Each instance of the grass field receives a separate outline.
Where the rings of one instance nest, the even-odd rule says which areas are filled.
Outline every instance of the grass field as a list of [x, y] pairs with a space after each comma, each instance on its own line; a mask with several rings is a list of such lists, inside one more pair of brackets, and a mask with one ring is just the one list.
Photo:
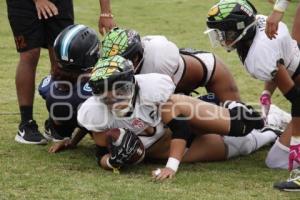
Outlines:
[[[287, 178], [288, 172], [284, 170], [271, 170], [265, 167], [264, 161], [268, 148], [262, 150], [247, 157], [239, 158], [224, 162], [188, 164], [181, 165], [180, 170], [175, 179], [162, 183], [151, 182], [150, 170], [163, 165], [153, 164], [145, 164], [123, 171], [119, 176], [101, 169], [96, 165], [93, 150], [93, 144], [88, 137], [74, 151], [68, 151], [53, 155], [46, 153], [49, 146], [20, 145], [14, 141], [19, 120], [17, 100], [14, 86], [15, 67], [18, 61], [18, 55], [15, 50], [14, 42], [7, 18], [5, 1], [0, 1], [0, 155], [0, 200], [5, 199], [118, 199], [227, 199], [300, 199], [299, 193], [290, 194], [276, 191], [272, 187], [273, 182]], [[117, 24], [123, 27], [130, 27], [139, 31], [141, 35], [160, 34], [165, 35], [180, 47], [192, 47], [212, 51], [207, 37], [203, 33], [205, 29], [206, 12], [217, 1], [211, 0], [115, 0], [112, 3], [112, 8]], [[235, 53], [228, 54], [222, 49], [213, 50], [228, 64], [236, 79], [244, 101], [251, 102], [258, 102], [258, 96], [262, 90], [262, 83], [251, 78], [243, 70]], [[99, 9], [97, 0], [74, 0], [76, 23], [82, 23], [97, 29], [97, 24]], [[34, 108], [34, 115], [42, 131], [43, 123], [47, 115], [44, 103], [40, 97], [36, 94]], [[49, 71], [48, 53], [44, 51], [40, 60], [36, 78], [37, 84]], [[252, 0], [262, 14], [269, 14], [272, 6], [266, 1]], [[290, 109], [288, 104], [277, 91], [272, 101], [284, 109]], [[290, 28], [296, 5], [293, 1], [284, 19]]]

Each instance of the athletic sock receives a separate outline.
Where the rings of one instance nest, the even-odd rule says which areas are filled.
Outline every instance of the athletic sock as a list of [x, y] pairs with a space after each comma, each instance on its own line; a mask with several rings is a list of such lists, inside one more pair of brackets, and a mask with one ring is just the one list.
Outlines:
[[275, 141], [277, 137], [277, 136], [274, 132], [270, 130], [262, 132], [258, 130], [254, 129], [248, 135], [241, 137], [236, 137], [224, 136], [224, 142], [227, 148], [227, 157], [228, 159], [234, 157], [244, 155], [248, 155], [253, 152], [257, 150], [263, 146]]
[[19, 110], [20, 108], [21, 120], [21, 124], [33, 119], [33, 106], [20, 106]]
[[267, 130], [263, 132], [261, 132], [257, 130], [253, 130], [249, 135], [251, 135], [255, 138], [256, 142], [256, 146], [255, 150], [256, 150], [262, 147], [263, 146], [275, 141], [277, 137], [276, 133], [275, 133], [271, 130]]

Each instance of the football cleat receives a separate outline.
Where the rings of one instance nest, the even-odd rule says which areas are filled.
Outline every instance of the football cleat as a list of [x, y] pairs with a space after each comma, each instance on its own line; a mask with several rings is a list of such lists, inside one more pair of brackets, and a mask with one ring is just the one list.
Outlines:
[[291, 171], [290, 178], [286, 181], [275, 183], [273, 187], [282, 191], [293, 192], [300, 192], [300, 169], [293, 169], [295, 170]]
[[28, 122], [22, 123], [19, 125], [19, 129], [17, 134], [15, 137], [15, 141], [25, 144], [47, 144], [47, 141], [38, 130], [38, 126], [34, 120], [29, 120]]
[[44, 126], [45, 130], [43, 134], [44, 137], [49, 141], [58, 142], [62, 141], [66, 139], [69, 139], [69, 137], [64, 137], [62, 136], [55, 130], [53, 122], [51, 119], [47, 119], [45, 122]]
[[276, 128], [282, 130], [282, 131], [286, 129], [287, 126], [291, 120], [291, 115], [286, 112], [275, 105], [273, 103], [270, 108], [270, 110], [267, 119], [267, 125], [276, 129]]

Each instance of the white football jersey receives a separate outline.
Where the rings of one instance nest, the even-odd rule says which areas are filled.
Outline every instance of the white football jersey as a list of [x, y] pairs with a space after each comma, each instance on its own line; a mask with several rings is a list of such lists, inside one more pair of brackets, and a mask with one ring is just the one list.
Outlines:
[[[135, 75], [135, 78], [139, 87], [139, 89], [134, 107], [133, 114], [129, 117], [118, 118], [112, 114], [112, 113], [102, 101], [99, 97], [93, 96], [87, 99], [81, 106], [79, 110], [77, 119], [79, 124], [88, 130], [94, 132], [101, 132], [116, 128], [127, 128], [136, 134], [141, 136], [141, 139], [146, 148], [147, 148], [160, 138], [164, 132], [159, 109], [159, 104], [166, 102], [173, 93], [175, 89], [175, 86], [170, 77], [166, 75], [150, 73], [152, 74], [147, 74]], [[144, 130], [149, 127], [156, 127], [156, 134], [150, 137], [144, 135], [149, 135]]]
[[170, 41], [164, 36], [146, 36], [142, 38], [142, 44], [144, 48], [144, 60], [143, 64], [141, 68], [140, 74], [152, 73], [156, 73], [165, 74], [171, 77], [174, 83], [177, 85], [181, 78], [184, 71], [184, 63], [182, 58], [180, 55], [178, 47], [174, 43]]
[[300, 60], [300, 52], [296, 41], [292, 39], [290, 35], [287, 27], [284, 23], [280, 22], [278, 28], [278, 34], [275, 39], [270, 40], [265, 34], [266, 18], [268, 17], [261, 15], [257, 15], [257, 25], [256, 34], [252, 44], [250, 48], [244, 64], [247, 71], [255, 78], [265, 81], [269, 81], [273, 79], [276, 74], [277, 70], [277, 62], [282, 59], [291, 77], [293, 75], [299, 64]]

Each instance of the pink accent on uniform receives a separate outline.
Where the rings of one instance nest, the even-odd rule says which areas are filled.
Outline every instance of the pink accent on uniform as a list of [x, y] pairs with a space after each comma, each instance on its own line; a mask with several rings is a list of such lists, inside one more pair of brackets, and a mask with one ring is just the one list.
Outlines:
[[260, 100], [262, 111], [262, 116], [265, 120], [266, 122], [267, 116], [268, 114], [270, 109], [271, 103], [271, 97], [270, 93], [264, 92], [263, 92], [260, 98]]
[[296, 163], [300, 164], [300, 144], [296, 144], [298, 145], [292, 145], [290, 146], [289, 161], [289, 170], [290, 172], [293, 168], [293, 166], [294, 162], [298, 162]]

